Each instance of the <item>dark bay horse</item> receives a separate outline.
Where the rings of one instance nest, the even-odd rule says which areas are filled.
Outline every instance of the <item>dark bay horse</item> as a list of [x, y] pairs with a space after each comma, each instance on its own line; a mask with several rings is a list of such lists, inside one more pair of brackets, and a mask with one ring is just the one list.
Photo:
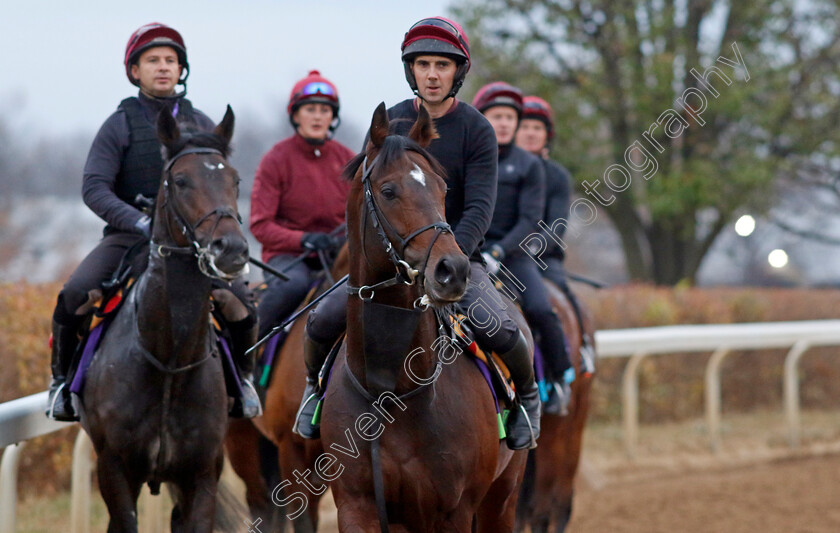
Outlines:
[[212, 532], [216, 492], [223, 461], [222, 444], [227, 425], [228, 402], [222, 368], [210, 322], [212, 278], [230, 281], [242, 273], [248, 262], [248, 245], [240, 228], [237, 204], [239, 177], [227, 161], [235, 118], [229, 106], [223, 120], [212, 133], [181, 134], [175, 121], [167, 111], [160, 114], [157, 130], [167, 159], [158, 193], [148, 268], [136, 282], [102, 342], [91, 365], [82, 397], [81, 423], [90, 436], [97, 454], [97, 468], [100, 490], [110, 515], [108, 532], [137, 532], [137, 499], [142, 483], [148, 483], [155, 494], [161, 483], [167, 483], [175, 503], [171, 519], [172, 532]]
[[526, 451], [511, 452], [499, 438], [494, 401], [479, 369], [464, 355], [455, 357], [441, 345], [435, 314], [443, 307], [459, 300], [466, 289], [469, 266], [443, 219], [446, 188], [441, 167], [423, 150], [436, 135], [430, 118], [423, 107], [408, 137], [389, 135], [389, 123], [383, 103], [374, 112], [367, 150], [347, 166], [354, 179], [347, 206], [348, 241], [350, 268], [346, 342], [334, 365], [322, 410], [321, 431], [325, 452], [315, 463], [319, 474], [329, 480], [338, 509], [340, 531], [484, 532], [513, 530], [515, 507], [526, 459]]
[[[517, 509], [517, 531], [524, 531], [527, 524], [532, 533], [563, 532], [571, 518], [575, 479], [581, 454], [583, 432], [587, 418], [593, 375], [584, 375], [581, 369], [581, 332], [575, 312], [566, 295], [550, 281], [542, 280], [554, 309], [561, 321], [563, 331], [568, 343], [572, 362], [576, 369], [577, 377], [571, 385], [572, 397], [566, 417], [543, 413], [541, 432], [537, 448], [531, 451], [520, 498]], [[584, 319], [583, 329], [590, 339], [594, 339], [594, 328], [589, 314], [582, 308]]]

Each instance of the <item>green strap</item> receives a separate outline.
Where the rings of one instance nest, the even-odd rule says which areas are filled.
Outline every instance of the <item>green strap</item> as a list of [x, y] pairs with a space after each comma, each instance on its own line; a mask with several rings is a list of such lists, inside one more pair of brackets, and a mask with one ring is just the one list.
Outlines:
[[318, 425], [320, 422], [320, 417], [323, 399], [319, 399], [319, 400], [314, 413], [312, 419], [311, 425], [314, 426]]

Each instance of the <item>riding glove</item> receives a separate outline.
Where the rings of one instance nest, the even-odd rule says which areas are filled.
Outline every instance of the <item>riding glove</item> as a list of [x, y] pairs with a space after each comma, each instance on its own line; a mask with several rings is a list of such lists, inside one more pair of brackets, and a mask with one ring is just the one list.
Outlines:
[[302, 248], [315, 251], [320, 250], [327, 250], [334, 247], [334, 242], [332, 237], [325, 233], [318, 233], [315, 232], [311, 233], [305, 233], [300, 241]]

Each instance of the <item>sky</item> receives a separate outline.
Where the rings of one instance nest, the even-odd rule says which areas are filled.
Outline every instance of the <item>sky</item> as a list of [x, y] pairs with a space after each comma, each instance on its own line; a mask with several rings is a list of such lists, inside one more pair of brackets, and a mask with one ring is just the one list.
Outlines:
[[405, 31], [420, 18], [444, 14], [450, 0], [398, 1], [348, 0], [310, 0], [294, 2], [283, 0], [244, 0], [236, 2], [212, 0], [147, 0], [143, 2], [28, 0], [24, 2], [4, 2], [0, 24], [0, 118], [31, 135], [52, 137], [80, 133], [93, 135], [122, 99], [137, 93], [125, 76], [122, 62], [127, 38], [140, 26], [155, 20], [176, 28], [185, 39], [191, 70], [188, 82], [188, 98], [215, 121], [220, 121], [228, 102], [239, 116], [270, 123], [278, 113], [283, 113], [293, 84], [315, 67], [338, 86], [343, 121], [366, 127], [377, 104], [383, 100], [389, 106], [411, 96], [400, 59], [400, 44]]

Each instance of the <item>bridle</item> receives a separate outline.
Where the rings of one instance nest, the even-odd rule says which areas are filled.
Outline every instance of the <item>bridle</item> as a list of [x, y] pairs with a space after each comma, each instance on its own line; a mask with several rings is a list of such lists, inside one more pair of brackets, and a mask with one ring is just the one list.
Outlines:
[[[413, 285], [419, 277], [422, 284], [422, 274], [425, 270], [434, 244], [443, 233], [452, 233], [451, 226], [442, 220], [428, 224], [412, 232], [405, 237], [401, 236], [387, 219], [375, 201], [371, 186], [371, 175], [379, 159], [378, 154], [368, 167], [368, 157], [363, 160], [362, 167], [362, 180], [365, 208], [365, 215], [370, 217], [373, 225], [391, 262], [397, 270], [394, 278], [372, 285], [365, 285], [361, 287], [353, 287], [348, 284], [347, 292], [352, 295], [357, 295], [363, 300], [372, 300], [375, 289], [385, 288], [400, 284]], [[413, 269], [404, 258], [405, 250], [412, 240], [430, 229], [435, 229], [435, 234], [427, 248], [421, 269]], [[398, 249], [388, 235], [389, 231], [394, 236], [398, 244]]]
[[[215, 216], [212, 228], [209, 235], [213, 234], [223, 218], [233, 218], [242, 224], [241, 215], [231, 207], [219, 207], [205, 214], [192, 224], [187, 221], [180, 210], [175, 193], [171, 191], [169, 181], [171, 177], [171, 168], [177, 160], [186, 155], [193, 154], [217, 154], [227, 161], [225, 155], [217, 149], [206, 147], [191, 147], [183, 150], [174, 155], [166, 164], [164, 168], [164, 197], [163, 208], [172, 207], [169, 211], [173, 216], [183, 235], [191, 244], [184, 246], [175, 246], [156, 243], [152, 240], [152, 248], [160, 257], [167, 257], [173, 254], [192, 255], [197, 259], [199, 269], [205, 276], [226, 281], [230, 281], [248, 272], [248, 266], [247, 262], [240, 271], [232, 274], [225, 273], [217, 268], [213, 257], [209, 252], [209, 247], [201, 245], [196, 234], [197, 228], [206, 221]], [[173, 238], [170, 232], [169, 237]]]

